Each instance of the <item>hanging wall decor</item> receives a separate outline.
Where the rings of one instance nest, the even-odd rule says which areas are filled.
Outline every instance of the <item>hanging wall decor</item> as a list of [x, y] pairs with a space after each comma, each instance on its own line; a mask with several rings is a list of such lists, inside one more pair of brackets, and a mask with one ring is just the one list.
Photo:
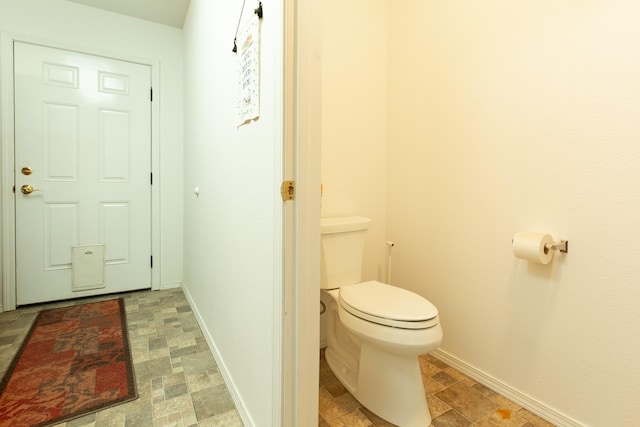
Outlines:
[[238, 127], [260, 117], [260, 102], [259, 98], [260, 80], [260, 15], [256, 11], [251, 17], [242, 30], [238, 39], [237, 53], [238, 63]]

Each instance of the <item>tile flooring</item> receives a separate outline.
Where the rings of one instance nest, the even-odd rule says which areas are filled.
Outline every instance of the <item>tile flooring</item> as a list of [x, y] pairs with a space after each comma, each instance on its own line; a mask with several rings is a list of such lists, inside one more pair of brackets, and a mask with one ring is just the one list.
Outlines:
[[[98, 427], [156, 427], [160, 426], [185, 427], [243, 426], [227, 388], [181, 288], [161, 291], [143, 291], [124, 294], [128, 328], [139, 398], [134, 401], [101, 411], [57, 426], [63, 427], [93, 426]], [[38, 311], [49, 308], [117, 297], [117, 295], [37, 306], [32, 306], [0, 314], [0, 378], [2, 377], [28, 331]]]
[[[490, 427], [494, 426], [513, 427], [552, 427], [554, 426], [489, 389], [479, 384], [430, 355], [421, 355], [420, 361], [425, 392], [432, 417], [431, 427]], [[359, 404], [337, 379], [328, 366], [324, 357], [324, 351], [321, 351], [320, 370], [320, 390], [319, 427], [388, 427], [393, 425], [383, 420]]]
[[[124, 294], [129, 334], [139, 396], [137, 400], [58, 425], [60, 427], [160, 427], [209, 427], [218, 426], [239, 427], [243, 425], [207, 344], [185, 297], [180, 289], [159, 291], [143, 291]], [[432, 356], [426, 355], [420, 357], [425, 389], [433, 419], [432, 427], [500, 426], [511, 427], [553, 427], [548, 423], [453, 369]], [[320, 358], [319, 427], [341, 427], [392, 426], [360, 405], [340, 383], [330, 370], [321, 351]], [[4, 374], [38, 312], [43, 309], [116, 297], [110, 296], [29, 307], [0, 314], [0, 377]]]

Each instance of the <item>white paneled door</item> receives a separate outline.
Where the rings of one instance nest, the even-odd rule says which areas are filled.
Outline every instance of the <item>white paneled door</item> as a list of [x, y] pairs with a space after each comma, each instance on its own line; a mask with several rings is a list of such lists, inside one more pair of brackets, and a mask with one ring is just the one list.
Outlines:
[[151, 288], [151, 72], [150, 66], [20, 42], [14, 43], [16, 229], [16, 287], [18, 305], [146, 288]]

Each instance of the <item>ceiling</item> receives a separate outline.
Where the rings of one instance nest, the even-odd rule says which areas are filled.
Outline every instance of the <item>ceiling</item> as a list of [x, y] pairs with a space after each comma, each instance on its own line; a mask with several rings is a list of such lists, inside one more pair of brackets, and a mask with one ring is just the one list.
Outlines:
[[191, 0], [68, 0], [73, 2], [113, 12], [138, 18], [154, 22], [179, 28], [183, 27], [184, 20]]

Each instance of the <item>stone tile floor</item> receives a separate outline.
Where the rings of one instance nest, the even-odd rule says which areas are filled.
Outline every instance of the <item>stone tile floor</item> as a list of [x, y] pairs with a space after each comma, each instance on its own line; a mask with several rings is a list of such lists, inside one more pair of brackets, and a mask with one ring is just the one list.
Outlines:
[[[482, 385], [477, 383], [431, 355], [421, 355], [420, 360], [425, 393], [432, 417], [431, 427], [491, 427], [495, 426], [510, 427], [552, 427], [554, 426]], [[362, 406], [337, 379], [328, 366], [324, 356], [324, 351], [321, 351], [320, 364], [319, 427], [332, 427], [384, 427], [395, 426], [380, 418]]]
[[134, 401], [101, 411], [58, 425], [62, 427], [94, 426], [99, 427], [156, 427], [160, 426], [185, 427], [243, 426], [227, 388], [181, 288], [161, 291], [144, 291], [27, 307], [0, 314], [0, 378], [3, 376], [39, 311], [44, 309], [112, 298], [122, 296], [125, 300], [129, 335], [139, 398]]
[[[45, 309], [122, 296], [125, 300], [129, 335], [139, 396], [137, 400], [58, 425], [60, 427], [160, 427], [211, 427], [218, 426], [239, 427], [243, 425], [217, 366], [182, 290], [173, 289], [161, 291], [144, 291], [27, 307], [0, 314], [0, 377], [4, 374], [39, 311]], [[493, 426], [516, 427], [554, 427], [548, 423], [429, 355], [422, 355], [420, 359], [425, 391], [433, 419], [431, 427], [486, 427]], [[392, 426], [360, 405], [339, 382], [327, 366], [323, 350], [320, 355], [319, 427], [341, 427]]]

